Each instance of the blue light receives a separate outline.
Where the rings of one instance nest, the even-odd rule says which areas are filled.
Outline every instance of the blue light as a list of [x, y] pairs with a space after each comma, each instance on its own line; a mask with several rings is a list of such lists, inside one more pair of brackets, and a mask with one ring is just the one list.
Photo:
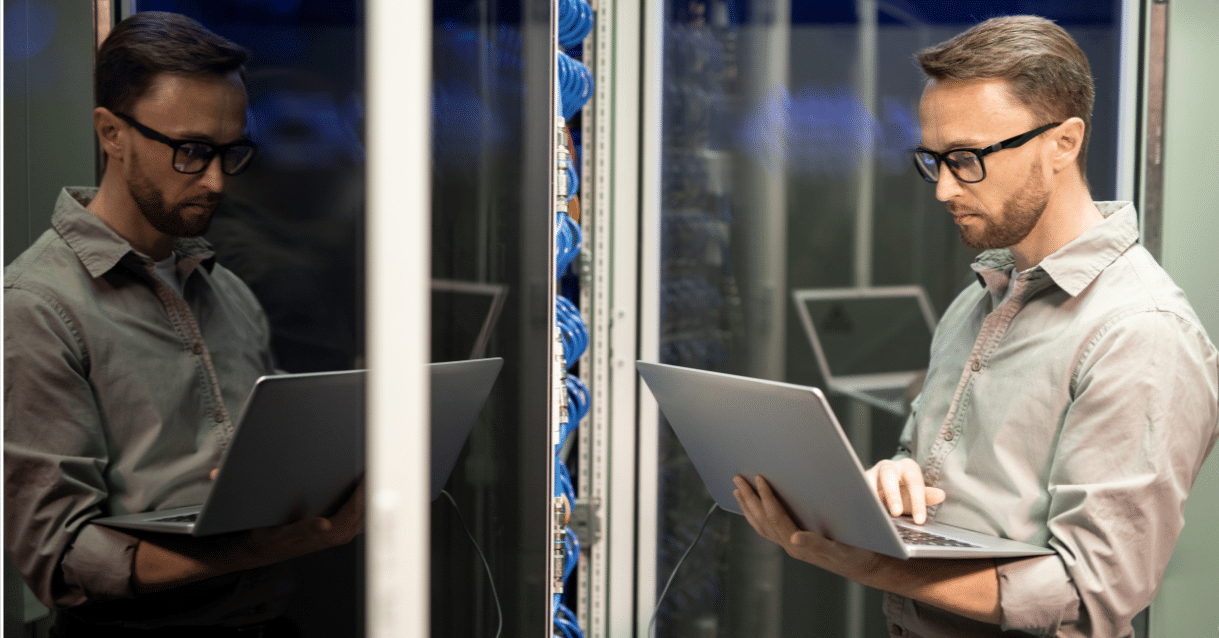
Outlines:
[[27, 59], [39, 54], [49, 45], [57, 29], [58, 13], [55, 6], [43, 0], [22, 0], [9, 5], [6, 9], [4, 19], [4, 32], [5, 56], [17, 59]]

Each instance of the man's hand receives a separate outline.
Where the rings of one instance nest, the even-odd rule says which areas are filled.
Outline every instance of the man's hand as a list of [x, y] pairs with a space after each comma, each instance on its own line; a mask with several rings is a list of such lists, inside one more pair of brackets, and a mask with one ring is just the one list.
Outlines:
[[245, 548], [251, 555], [266, 557], [269, 564], [349, 543], [360, 533], [364, 531], [365, 519], [365, 482], [362, 478], [354, 492], [331, 518], [313, 517], [282, 526], [250, 530], [244, 540]]
[[[800, 530], [763, 477], [756, 477], [756, 490], [743, 476], [733, 479], [737, 488], [734, 493], [748, 521], [761, 536], [781, 546], [792, 557], [817, 566], [869, 587], [916, 599], [966, 617], [998, 625], [1002, 618], [999, 602], [998, 574], [992, 559], [970, 559], [947, 560], [919, 559], [901, 560], [833, 541], [813, 532]], [[897, 476], [896, 468], [882, 468], [880, 463], [872, 471], [883, 476], [891, 471]], [[943, 501], [943, 490], [935, 490], [940, 494], [933, 496], [924, 494], [926, 502]], [[918, 471], [918, 479], [916, 485], [922, 488], [922, 474]], [[918, 465], [910, 462], [917, 471]]]
[[877, 491], [882, 503], [892, 516], [910, 515], [915, 523], [922, 524], [926, 521], [926, 506], [939, 504], [945, 500], [946, 494], [942, 489], [925, 486], [921, 468], [913, 459], [905, 458], [898, 461], [882, 460], [865, 472], [869, 484]]
[[280, 526], [253, 530], [238, 534], [207, 538], [178, 537], [170, 535], [142, 538], [135, 552], [134, 579], [138, 592], [149, 592], [171, 588], [227, 573], [255, 568], [285, 561], [296, 557], [348, 543], [365, 529], [365, 486], [363, 478], [352, 494], [334, 515], [328, 518], [315, 517]]
[[792, 557], [865, 584], [869, 583], [884, 557], [874, 552], [832, 541], [816, 533], [800, 530], [783, 505], [778, 499], [766, 480], [760, 476], [756, 478], [756, 491], [744, 477], [738, 476], [733, 479], [737, 488], [734, 494], [748, 521], [758, 534], [780, 546]]

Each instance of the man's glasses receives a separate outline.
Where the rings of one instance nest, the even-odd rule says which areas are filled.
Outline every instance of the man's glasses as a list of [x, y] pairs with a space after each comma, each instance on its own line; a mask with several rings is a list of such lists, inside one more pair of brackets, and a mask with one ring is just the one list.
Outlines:
[[956, 149], [941, 153], [919, 148], [913, 149], [914, 162], [920, 174], [927, 182], [938, 183], [941, 164], [946, 164], [957, 180], [964, 183], [976, 183], [981, 181], [987, 176], [983, 160], [984, 156], [1001, 150], [1019, 147], [1042, 133], [1062, 124], [1061, 122], [1045, 125], [1022, 134], [983, 148]]
[[197, 174], [206, 170], [215, 156], [219, 154], [221, 158], [221, 170], [228, 175], [238, 175], [247, 169], [256, 152], [256, 144], [247, 140], [219, 146], [202, 141], [173, 139], [140, 123], [130, 116], [115, 112], [117, 116], [132, 126], [146, 138], [163, 143], [174, 149], [172, 166], [177, 172], [185, 174]]

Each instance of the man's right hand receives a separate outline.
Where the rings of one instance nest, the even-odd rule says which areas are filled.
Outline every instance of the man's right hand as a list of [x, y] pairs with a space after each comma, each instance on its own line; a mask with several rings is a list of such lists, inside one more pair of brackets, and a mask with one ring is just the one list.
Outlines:
[[922, 524], [926, 521], [926, 506], [939, 504], [945, 500], [946, 494], [942, 489], [925, 486], [922, 469], [913, 459], [905, 458], [897, 461], [883, 460], [865, 472], [870, 485], [876, 490], [885, 508], [893, 516], [909, 515], [915, 523]]

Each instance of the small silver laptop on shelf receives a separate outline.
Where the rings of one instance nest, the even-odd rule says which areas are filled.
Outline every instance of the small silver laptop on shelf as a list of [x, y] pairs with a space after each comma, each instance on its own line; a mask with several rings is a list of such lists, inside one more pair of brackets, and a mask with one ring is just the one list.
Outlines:
[[743, 514], [733, 494], [735, 476], [765, 476], [801, 529], [817, 532], [830, 539], [899, 558], [965, 558], [1026, 556], [1054, 553], [1049, 549], [934, 522], [919, 525], [906, 518], [891, 517], [866, 479], [863, 468], [823, 394], [819, 389], [649, 362], [638, 361], [637, 368], [717, 504], [727, 511]]
[[827, 388], [901, 416], [906, 414], [907, 395], [911, 385], [922, 376], [927, 367], [931, 340], [936, 320], [925, 291], [919, 286], [889, 286], [884, 287], [814, 289], [793, 290], [792, 297]]
[[[312, 516], [329, 516], [346, 501], [364, 475], [366, 370], [264, 376], [257, 381], [245, 405], [237, 429], [209, 495], [202, 505], [100, 518], [91, 522], [113, 527], [202, 536], [280, 525]], [[433, 500], [440, 494], [502, 367], [503, 359], [494, 358], [429, 364], [431, 383], [431, 496]]]

